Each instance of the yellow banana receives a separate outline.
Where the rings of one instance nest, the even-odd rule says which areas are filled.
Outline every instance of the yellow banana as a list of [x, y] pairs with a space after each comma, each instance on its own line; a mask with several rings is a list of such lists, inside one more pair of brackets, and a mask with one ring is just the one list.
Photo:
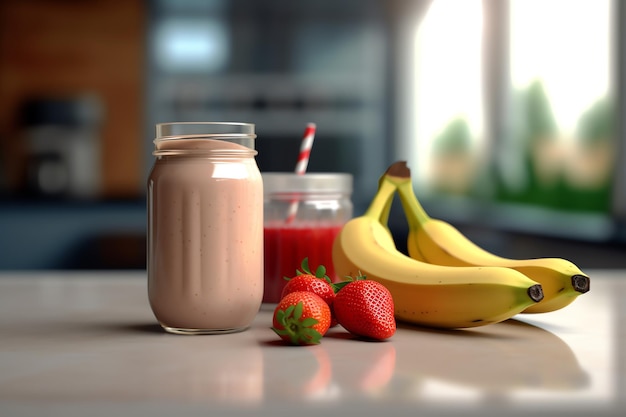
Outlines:
[[387, 178], [397, 187], [409, 226], [407, 245], [410, 257], [429, 263], [448, 266], [495, 266], [512, 268], [541, 284], [544, 294], [544, 300], [525, 309], [523, 313], [538, 313], [558, 310], [568, 305], [578, 296], [588, 291], [590, 287], [590, 278], [571, 262], [560, 258], [511, 259], [498, 256], [483, 249], [472, 242], [457, 229], [447, 222], [431, 218], [422, 207], [414, 193], [409, 171], [406, 167], [406, 174], [393, 175], [387, 174]]
[[515, 270], [496, 267], [448, 267], [429, 264], [411, 258], [398, 251], [392, 236], [379, 219], [386, 205], [396, 192], [396, 185], [384, 178], [379, 184], [379, 189], [366, 213], [362, 216], [354, 218], [345, 224], [333, 244], [333, 263], [338, 276], [355, 276], [360, 273], [386, 286], [394, 297], [395, 315], [398, 320], [426, 326], [445, 328], [468, 328], [499, 322], [510, 318], [543, 298], [541, 286]]

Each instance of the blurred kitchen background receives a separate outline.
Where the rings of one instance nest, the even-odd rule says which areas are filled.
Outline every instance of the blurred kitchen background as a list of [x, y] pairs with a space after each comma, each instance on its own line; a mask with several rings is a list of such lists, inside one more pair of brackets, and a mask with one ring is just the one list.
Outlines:
[[[262, 171], [293, 171], [305, 123], [317, 122], [318, 130], [308, 170], [353, 173], [355, 216], [363, 212], [374, 193], [379, 175], [396, 159], [408, 160], [417, 193], [430, 214], [452, 222], [484, 248], [511, 257], [563, 256], [586, 268], [626, 267], [626, 244], [626, 28], [626, 4], [618, 0], [130, 0], [3, 0], [0, 4], [0, 269], [143, 269], [145, 264], [145, 182], [152, 163], [152, 142], [155, 123], [171, 121], [243, 121], [257, 124], [258, 163]], [[400, 206], [395, 203], [391, 226], [402, 250], [406, 233]]]

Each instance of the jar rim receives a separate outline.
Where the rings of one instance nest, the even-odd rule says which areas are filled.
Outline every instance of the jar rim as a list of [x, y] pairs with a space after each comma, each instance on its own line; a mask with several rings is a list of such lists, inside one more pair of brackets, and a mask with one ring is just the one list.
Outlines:
[[244, 149], [240, 150], [234, 149], [207, 150], [199, 149], [192, 149], [188, 150], [182, 149], [156, 149], [151, 153], [155, 156], [186, 156], [209, 157], [239, 158], [246, 157], [255, 156], [259, 153], [253, 149]]
[[195, 140], [218, 140], [226, 142], [231, 142], [245, 147], [254, 150], [256, 137], [254, 124], [241, 122], [169, 122], [156, 124], [156, 138], [152, 141], [155, 145], [155, 152], [161, 152], [159, 144], [164, 142], [173, 143], [179, 141], [192, 139]]
[[352, 194], [353, 178], [352, 174], [346, 173], [310, 173], [300, 174], [284, 172], [261, 172], [265, 194], [316, 192]]
[[210, 136], [215, 135], [219, 136], [224, 135], [237, 135], [252, 136], [256, 137], [255, 132], [255, 124], [242, 122], [167, 122], [156, 124], [156, 140], [168, 138], [176, 138], [188, 136]]

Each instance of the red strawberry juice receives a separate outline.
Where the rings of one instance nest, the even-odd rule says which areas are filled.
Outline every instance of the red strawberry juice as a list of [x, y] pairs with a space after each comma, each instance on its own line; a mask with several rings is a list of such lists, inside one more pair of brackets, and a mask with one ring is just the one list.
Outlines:
[[254, 158], [256, 151], [235, 143], [202, 138], [198, 140], [184, 139], [157, 141], [156, 160], [148, 181], [148, 292], [150, 305], [159, 323], [169, 332], [187, 334], [220, 333], [243, 330], [249, 326], [260, 308], [263, 291], [263, 248], [262, 179]]
[[264, 277], [264, 302], [278, 302], [286, 281], [283, 277], [293, 277], [304, 258], [308, 258], [310, 269], [314, 272], [318, 265], [324, 265], [327, 270], [327, 275], [334, 281], [338, 280], [335, 274], [332, 261], [332, 247], [334, 239], [343, 225], [334, 224], [292, 227], [282, 222], [266, 224], [264, 231], [265, 258]]

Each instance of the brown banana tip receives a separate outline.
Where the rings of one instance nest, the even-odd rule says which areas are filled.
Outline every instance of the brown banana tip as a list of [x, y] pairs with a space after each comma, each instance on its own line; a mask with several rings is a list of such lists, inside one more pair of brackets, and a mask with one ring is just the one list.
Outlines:
[[590, 281], [589, 277], [583, 275], [577, 274], [578, 275], [573, 275], [571, 278], [571, 282], [574, 289], [576, 291], [582, 294], [587, 293], [590, 289]]
[[541, 301], [544, 297], [543, 290], [540, 284], [536, 284], [530, 287], [529, 287], [527, 292], [529, 296], [533, 301], [537, 302]]
[[390, 165], [387, 169], [385, 174], [396, 177], [403, 178], [409, 178], [411, 175], [410, 170], [407, 166], [405, 161], [397, 161]]

